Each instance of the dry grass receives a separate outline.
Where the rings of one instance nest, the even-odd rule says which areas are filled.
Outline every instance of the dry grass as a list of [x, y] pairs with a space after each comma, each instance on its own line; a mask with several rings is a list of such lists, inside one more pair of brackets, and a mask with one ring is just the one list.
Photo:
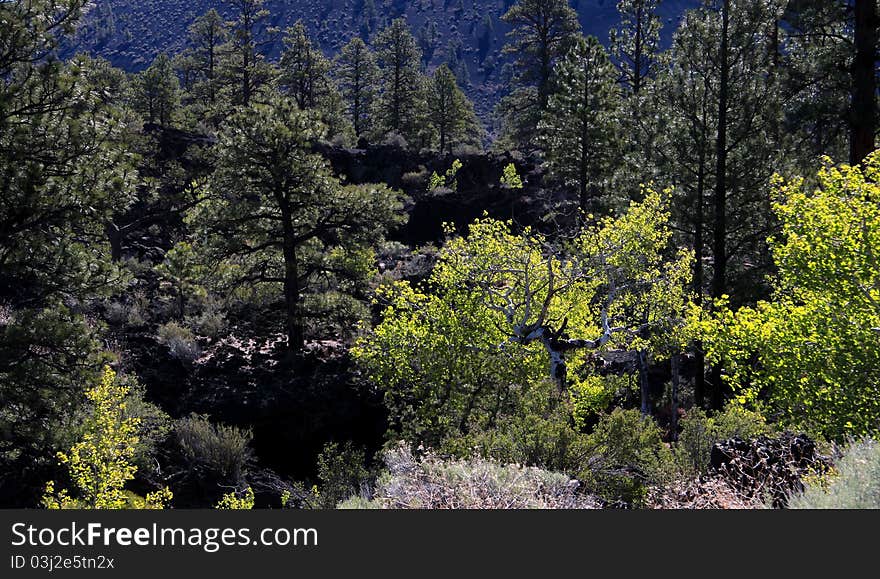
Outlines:
[[665, 486], [652, 489], [648, 496], [647, 507], [653, 509], [762, 509], [766, 507], [762, 500], [754, 496], [746, 496], [739, 492], [721, 476], [715, 476], [685, 480], [679, 480]]
[[387, 472], [379, 479], [373, 501], [382, 508], [397, 509], [586, 509], [598, 507], [598, 502], [591, 497], [578, 492], [579, 482], [563, 474], [517, 465], [503, 465], [477, 457], [467, 460], [443, 460], [429, 453], [417, 460], [408, 448], [403, 445], [386, 453], [385, 459]]

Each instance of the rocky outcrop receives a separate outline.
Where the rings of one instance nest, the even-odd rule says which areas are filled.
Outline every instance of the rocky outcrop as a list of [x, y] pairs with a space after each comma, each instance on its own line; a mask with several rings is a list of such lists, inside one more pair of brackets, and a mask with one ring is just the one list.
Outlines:
[[713, 446], [710, 459], [711, 469], [714, 473], [723, 475], [727, 482], [743, 496], [771, 500], [775, 508], [785, 507], [790, 493], [803, 491], [804, 486], [802, 480], [804, 476], [825, 472], [830, 466], [830, 459], [819, 454], [815, 442], [805, 434], [794, 434], [786, 432], [775, 438], [763, 436], [748, 440], [733, 438], [718, 442]]

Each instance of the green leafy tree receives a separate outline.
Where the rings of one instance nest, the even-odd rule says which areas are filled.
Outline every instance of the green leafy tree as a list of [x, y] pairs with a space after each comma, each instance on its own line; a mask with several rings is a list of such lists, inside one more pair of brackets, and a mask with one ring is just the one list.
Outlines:
[[578, 41], [567, 55], [557, 64], [554, 74], [555, 91], [551, 96], [539, 129], [551, 177], [577, 192], [580, 210], [586, 214], [598, 209], [599, 198], [606, 188], [616, 163], [619, 97], [615, 70], [604, 49], [594, 36]]
[[880, 154], [867, 158], [864, 167], [833, 167], [828, 160], [818, 175], [819, 186], [812, 192], [806, 189], [803, 179], [776, 182], [773, 208], [783, 227], [771, 240], [772, 255], [779, 272], [774, 281], [773, 299], [733, 311], [723, 307], [705, 327], [710, 353], [723, 363], [725, 376], [740, 403], [761, 405], [766, 400], [768, 414], [778, 414], [783, 424], [807, 429], [835, 439], [875, 432], [880, 422], [880, 376], [876, 363], [880, 350], [880, 293], [880, 263], [876, 257], [880, 241], [880, 210], [876, 201], [880, 193]]
[[359, 38], [354, 38], [341, 49], [334, 62], [334, 74], [351, 122], [356, 137], [373, 134], [376, 123], [376, 111], [380, 74], [375, 56], [366, 44]]
[[221, 131], [216, 153], [216, 169], [198, 208], [187, 218], [206, 240], [207, 257], [222, 268], [231, 289], [243, 292], [251, 288], [279, 289], [284, 306], [284, 329], [290, 351], [299, 352], [305, 343], [304, 324], [309, 315], [320, 317], [329, 315], [318, 307], [328, 292], [343, 295], [355, 293], [372, 265], [370, 244], [381, 236], [387, 226], [399, 219], [399, 195], [382, 186], [343, 185], [332, 173], [322, 157], [311, 151], [320, 127], [312, 114], [299, 110], [291, 100], [277, 99], [269, 104], [242, 110], [229, 119]]
[[129, 387], [116, 379], [116, 373], [106, 366], [103, 375], [96, 385], [86, 390], [86, 396], [92, 407], [90, 415], [85, 421], [82, 440], [73, 445], [68, 453], [59, 452], [57, 456], [60, 462], [67, 467], [71, 481], [76, 489], [74, 497], [66, 490], [55, 491], [54, 482], [47, 483], [43, 503], [45, 507], [52, 509], [85, 508], [90, 509], [161, 508], [173, 497], [167, 488], [141, 498], [123, 489], [125, 484], [133, 479], [138, 468], [131, 462], [135, 455], [140, 419], [126, 415], [126, 399], [129, 394]]
[[660, 357], [669, 344], [683, 340], [683, 319], [688, 302], [690, 257], [685, 251], [670, 262], [664, 260], [669, 243], [668, 214], [661, 195], [652, 192], [643, 205], [633, 205], [626, 216], [584, 229], [568, 252], [553, 247], [545, 237], [532, 230], [514, 234], [511, 224], [485, 218], [470, 224], [468, 236], [451, 238], [443, 247], [437, 265], [423, 287], [401, 282], [383, 288], [380, 295], [386, 305], [380, 324], [360, 340], [352, 353], [365, 365], [372, 379], [384, 389], [394, 428], [410, 440], [436, 445], [451, 435], [489, 427], [504, 416], [520, 412], [529, 392], [543, 383], [555, 382], [555, 397], [567, 396], [568, 388], [589, 395], [580, 385], [591, 376], [589, 352], [650, 350]]

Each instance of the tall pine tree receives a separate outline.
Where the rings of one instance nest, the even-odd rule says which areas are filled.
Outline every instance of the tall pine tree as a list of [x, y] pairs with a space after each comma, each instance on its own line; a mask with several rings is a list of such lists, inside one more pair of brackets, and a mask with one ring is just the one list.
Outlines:
[[379, 110], [379, 116], [383, 133], [392, 132], [400, 134], [408, 141], [415, 141], [424, 125], [424, 109], [425, 101], [423, 76], [421, 72], [421, 52], [404, 19], [397, 18], [377, 35], [374, 46], [382, 72], [383, 86], [383, 93]]
[[512, 27], [502, 52], [511, 56], [511, 92], [499, 105], [499, 111], [504, 119], [506, 133], [514, 146], [530, 148], [534, 145], [537, 125], [545, 111], [552, 91], [551, 79], [554, 63], [567, 52], [580, 33], [580, 26], [576, 12], [568, 5], [567, 0], [520, 0], [502, 16], [502, 20]]
[[376, 125], [376, 109], [380, 74], [374, 54], [360, 38], [355, 37], [343, 47], [334, 62], [334, 75], [348, 112], [349, 119], [357, 138], [372, 133]]
[[617, 114], [620, 98], [616, 71], [605, 50], [594, 36], [579, 40], [569, 52], [556, 66], [553, 78], [555, 91], [550, 97], [546, 112], [540, 125], [541, 145], [544, 150], [551, 176], [576, 192], [579, 207], [586, 214], [600, 209], [600, 197], [608, 183], [617, 155]]
[[260, 287], [264, 295], [277, 295], [282, 306], [282, 328], [290, 352], [297, 353], [304, 348], [307, 322], [332, 315], [321, 309], [326, 293], [342, 294], [361, 288], [363, 270], [373, 265], [368, 245], [382, 235], [387, 225], [397, 220], [400, 206], [397, 194], [382, 186], [344, 186], [331, 172], [325, 159], [311, 151], [320, 126], [309, 111], [300, 111], [292, 100], [279, 97], [266, 104], [256, 104], [233, 115], [220, 131], [215, 174], [198, 207], [188, 220], [199, 228], [206, 257], [223, 268], [229, 291], [240, 296]]

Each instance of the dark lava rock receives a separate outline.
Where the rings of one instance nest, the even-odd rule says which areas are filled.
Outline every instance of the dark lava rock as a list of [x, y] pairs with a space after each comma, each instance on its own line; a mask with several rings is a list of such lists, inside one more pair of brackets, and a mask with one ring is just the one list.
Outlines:
[[712, 448], [710, 460], [711, 470], [716, 474], [720, 474], [739, 492], [748, 497], [758, 496], [770, 500], [775, 508], [784, 508], [791, 493], [803, 491], [804, 486], [802, 480], [808, 474], [825, 472], [830, 466], [830, 460], [817, 452], [816, 443], [806, 435], [786, 432], [775, 438], [763, 436], [747, 440], [736, 437], [716, 443]]

